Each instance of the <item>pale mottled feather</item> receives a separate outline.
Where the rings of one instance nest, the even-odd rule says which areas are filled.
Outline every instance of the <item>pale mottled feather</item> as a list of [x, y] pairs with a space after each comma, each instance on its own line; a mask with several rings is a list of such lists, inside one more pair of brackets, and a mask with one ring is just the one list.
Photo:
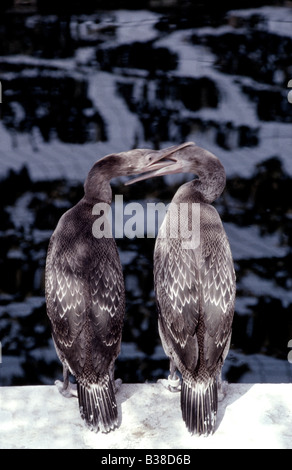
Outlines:
[[[176, 160], [190, 171], [193, 164], [193, 170], [200, 178], [181, 186], [174, 197], [172, 203], [159, 232], [156, 243], [154, 257], [154, 269], [155, 287], [158, 310], [159, 331], [165, 352], [182, 375], [181, 404], [183, 417], [190, 433], [208, 434], [214, 431], [217, 409], [217, 380], [229, 348], [235, 300], [235, 276], [230, 246], [219, 215], [214, 207], [209, 204], [223, 191], [225, 183], [225, 172], [218, 158], [193, 145], [182, 150]], [[189, 210], [178, 220], [182, 227], [178, 237], [172, 238], [168, 235], [175, 232], [172, 227], [176, 220], [173, 216], [173, 204], [188, 203]], [[185, 248], [185, 240], [181, 234], [186, 233], [185, 229], [190, 225], [190, 221], [194, 222], [193, 226], [193, 234], [189, 248]], [[191, 214], [196, 220], [191, 220]], [[200, 204], [194, 208], [193, 204]]]
[[[57, 347], [62, 356], [66, 356], [66, 360], [72, 373], [78, 378], [82, 374], [85, 358], [91, 362], [91, 369], [92, 381], [101, 374], [105, 372], [116, 357], [119, 351], [124, 310], [124, 287], [122, 271], [115, 243], [113, 239], [96, 240], [90, 233], [90, 229], [85, 222], [86, 208], [81, 204], [63, 216], [51, 240], [47, 258], [46, 281], [46, 292], [48, 309], [48, 315], [51, 321], [54, 340]], [[91, 240], [87, 249], [84, 245], [86, 240]], [[74, 231], [69, 230], [73, 223]], [[67, 237], [71, 237], [68, 244]]]

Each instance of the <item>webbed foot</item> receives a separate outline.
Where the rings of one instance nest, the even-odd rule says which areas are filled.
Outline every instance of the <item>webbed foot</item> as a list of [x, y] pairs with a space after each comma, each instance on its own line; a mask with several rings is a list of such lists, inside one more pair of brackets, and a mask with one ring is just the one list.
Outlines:
[[171, 392], [176, 393], [174, 392], [179, 392], [181, 389], [180, 380], [179, 378], [175, 373], [173, 377], [172, 378], [169, 374], [168, 379], [160, 379], [156, 382], [160, 383], [167, 389]]
[[223, 400], [227, 394], [228, 390], [228, 382], [226, 381], [222, 381], [222, 380], [221, 376], [220, 379], [218, 381], [218, 385], [217, 390], [218, 388], [218, 401], [223, 401]]
[[75, 397], [79, 396], [77, 394], [77, 385], [69, 382], [68, 383], [66, 387], [66, 383], [58, 380], [57, 381], [56, 379], [55, 384], [58, 390], [63, 396], [67, 398]]
[[119, 379], [114, 380], [114, 390], [116, 394], [119, 390], [122, 384], [122, 379], [117, 378]]
[[63, 367], [63, 376], [64, 382], [58, 380], [54, 382], [58, 390], [63, 396], [67, 398], [76, 397], [78, 396], [77, 391], [77, 386], [76, 384], [72, 384], [69, 379], [69, 370], [64, 364]]

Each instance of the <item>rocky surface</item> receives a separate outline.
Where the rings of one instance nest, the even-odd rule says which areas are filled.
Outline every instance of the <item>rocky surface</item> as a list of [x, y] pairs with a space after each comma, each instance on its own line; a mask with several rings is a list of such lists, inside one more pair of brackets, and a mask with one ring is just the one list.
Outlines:
[[[95, 433], [86, 428], [79, 414], [77, 398], [66, 399], [53, 386], [25, 387], [5, 387], [0, 389], [1, 408], [0, 413], [0, 449], [103, 449], [102, 453], [98, 454], [100, 458], [109, 458], [110, 449], [123, 449], [131, 455], [131, 450], [150, 449], [177, 449], [292, 449], [291, 421], [292, 417], [292, 401], [291, 384], [230, 384], [225, 398], [220, 402], [215, 433], [208, 437], [190, 436], [181, 417], [179, 401], [179, 393], [171, 393], [160, 384], [124, 384], [116, 395], [120, 421], [118, 429], [107, 434]], [[112, 455], [117, 457], [118, 453]]]

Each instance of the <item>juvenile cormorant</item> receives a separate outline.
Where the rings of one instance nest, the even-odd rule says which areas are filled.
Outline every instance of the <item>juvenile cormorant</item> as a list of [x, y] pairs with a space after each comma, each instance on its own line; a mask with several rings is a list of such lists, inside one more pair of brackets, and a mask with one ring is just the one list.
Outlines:
[[206, 435], [214, 432], [217, 411], [218, 391], [221, 381], [221, 370], [230, 345], [235, 296], [235, 276], [230, 246], [218, 212], [211, 204], [222, 192], [225, 186], [226, 179], [224, 167], [216, 156], [192, 143], [187, 143], [162, 150], [167, 161], [173, 162], [166, 168], [151, 172], [126, 183], [129, 184], [146, 178], [168, 174], [192, 172], [198, 177], [182, 185], [176, 192], [157, 237], [154, 255], [154, 280], [158, 312], [159, 331], [163, 347], [170, 360], [169, 388], [179, 384], [179, 380], [175, 374], [177, 368], [182, 375], [181, 392], [181, 404], [182, 416], [190, 433]]
[[[84, 185], [84, 197], [61, 217], [49, 243], [46, 264], [46, 290], [47, 312], [51, 322], [52, 334], [58, 356], [63, 365], [64, 382], [57, 383], [60, 392], [66, 396], [77, 395], [69, 381], [69, 372], [76, 377], [77, 391], [81, 416], [92, 430], [107, 432], [117, 427], [118, 417], [113, 372], [115, 360], [119, 354], [125, 306], [124, 279], [116, 244], [112, 236], [97, 238], [93, 233], [93, 225], [97, 218], [94, 214], [93, 207], [96, 203], [111, 203], [112, 195], [110, 180], [115, 177], [140, 173], [150, 164], [157, 168], [168, 164], [160, 164], [161, 153], [143, 149], [136, 149], [131, 151], [108, 155], [96, 162], [90, 171]], [[110, 233], [110, 225], [104, 228], [103, 233]]]

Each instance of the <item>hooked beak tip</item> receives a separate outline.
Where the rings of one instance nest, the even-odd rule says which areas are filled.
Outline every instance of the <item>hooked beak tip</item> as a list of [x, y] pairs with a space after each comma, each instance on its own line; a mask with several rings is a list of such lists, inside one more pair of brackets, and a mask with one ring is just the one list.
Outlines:
[[158, 176], [163, 176], [169, 174], [181, 172], [181, 168], [179, 164], [179, 160], [175, 156], [176, 152], [192, 145], [195, 145], [194, 142], [187, 142], [182, 144], [166, 148], [159, 151], [153, 151], [153, 160], [143, 167], [140, 172], [141, 176], [139, 176], [126, 182], [125, 185], [130, 185], [137, 182], [153, 177]]

